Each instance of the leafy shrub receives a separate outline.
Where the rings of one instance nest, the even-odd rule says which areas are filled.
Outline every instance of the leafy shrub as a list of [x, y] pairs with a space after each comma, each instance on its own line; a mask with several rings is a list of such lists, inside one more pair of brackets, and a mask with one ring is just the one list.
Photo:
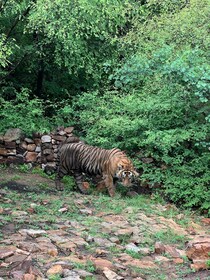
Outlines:
[[[208, 187], [210, 182], [209, 141], [210, 124], [209, 119], [209, 103], [208, 96], [209, 86], [207, 82], [209, 75], [209, 70], [204, 54], [198, 50], [184, 51], [176, 56], [171, 48], [166, 47], [156, 53], [149, 59], [140, 55], [132, 58], [121, 67], [110, 78], [115, 85], [116, 91], [106, 91], [103, 95], [97, 91], [85, 94], [75, 101], [74, 106], [75, 117], [83, 131], [86, 140], [90, 143], [109, 148], [116, 146], [126, 150], [136, 158], [137, 166], [144, 170], [142, 179], [149, 181], [152, 186], [157, 182], [164, 185], [165, 193], [168, 199], [186, 207], [200, 207], [204, 209], [209, 209], [209, 192]], [[144, 164], [140, 159], [145, 156], [154, 157], [154, 162], [150, 164]]]
[[33, 131], [38, 131], [42, 132], [50, 130], [50, 123], [49, 119], [44, 116], [44, 111], [45, 107], [43, 103], [40, 99], [35, 98], [31, 99], [29, 90], [23, 88], [21, 92], [16, 93], [16, 99], [9, 101], [0, 98], [0, 112], [1, 122], [0, 131], [3, 132], [7, 129], [12, 127], [15, 128], [21, 128], [30, 135]]

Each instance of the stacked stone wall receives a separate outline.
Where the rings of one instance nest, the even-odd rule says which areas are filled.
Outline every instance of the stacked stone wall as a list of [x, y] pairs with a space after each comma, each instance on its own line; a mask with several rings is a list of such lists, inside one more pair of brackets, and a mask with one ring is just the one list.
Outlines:
[[9, 129], [4, 135], [0, 135], [0, 164], [19, 164], [30, 163], [34, 165], [41, 165], [45, 169], [53, 169], [55, 168], [58, 151], [59, 145], [64, 141], [68, 140], [68, 138], [73, 137], [73, 127], [60, 127], [49, 133], [35, 133], [30, 137], [26, 137], [24, 133], [21, 129], [17, 128], [13, 129]]

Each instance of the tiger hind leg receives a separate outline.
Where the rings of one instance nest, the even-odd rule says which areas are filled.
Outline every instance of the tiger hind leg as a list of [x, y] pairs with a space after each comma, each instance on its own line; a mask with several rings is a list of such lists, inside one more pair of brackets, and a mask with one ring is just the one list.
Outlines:
[[60, 167], [57, 167], [57, 170], [55, 180], [55, 185], [57, 190], [62, 191], [64, 189], [64, 185], [61, 181], [64, 176], [67, 175], [68, 172], [64, 169]]

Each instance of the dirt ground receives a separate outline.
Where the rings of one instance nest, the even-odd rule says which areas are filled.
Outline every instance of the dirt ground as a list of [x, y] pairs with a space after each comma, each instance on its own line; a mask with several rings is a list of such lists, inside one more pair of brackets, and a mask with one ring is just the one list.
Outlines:
[[23, 172], [16, 168], [0, 168], [0, 279], [49, 279], [53, 280], [66, 279], [106, 280], [126, 279], [165, 280], [169, 279], [210, 280], [210, 274], [208, 270], [194, 271], [192, 260], [188, 259], [186, 252], [188, 242], [198, 236], [209, 235], [209, 225], [201, 222], [204, 217], [191, 213], [187, 213], [177, 209], [174, 205], [162, 204], [152, 200], [150, 196], [142, 195], [132, 198], [126, 198], [118, 194], [116, 198], [112, 199], [106, 195], [97, 194], [83, 195], [67, 187], [64, 192], [56, 192], [53, 180], [38, 170]]

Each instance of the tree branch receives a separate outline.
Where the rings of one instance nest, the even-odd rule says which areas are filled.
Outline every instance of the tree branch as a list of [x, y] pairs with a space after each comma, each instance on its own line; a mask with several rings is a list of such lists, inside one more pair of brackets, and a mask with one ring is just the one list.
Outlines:
[[2, 2], [0, 9], [0, 13], [1, 13], [6, 5], [6, 4], [8, 0], [5, 0], [3, 4]]
[[31, 6], [29, 6], [24, 12], [21, 16], [16, 18], [15, 21], [9, 31], [7, 32], [6, 36], [8, 39], [14, 29], [17, 25], [29, 12], [31, 8]]

